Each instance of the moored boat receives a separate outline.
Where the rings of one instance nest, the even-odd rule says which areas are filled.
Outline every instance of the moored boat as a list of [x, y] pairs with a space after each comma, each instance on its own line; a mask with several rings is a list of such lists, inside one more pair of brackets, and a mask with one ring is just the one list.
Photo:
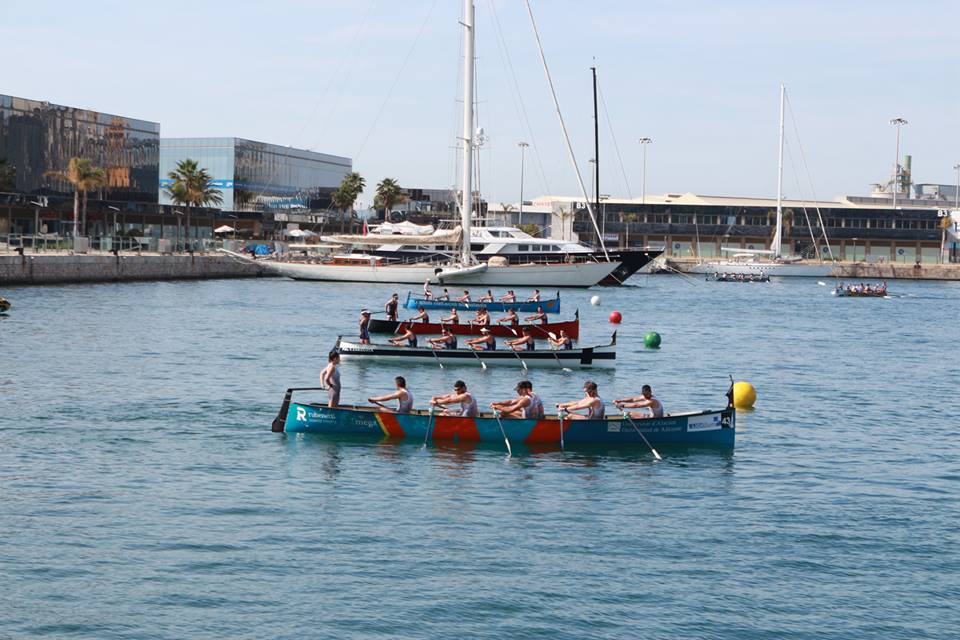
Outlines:
[[376, 438], [409, 439], [420, 442], [439, 441], [504, 443], [505, 438], [515, 445], [551, 445], [564, 446], [581, 445], [702, 446], [730, 448], [734, 447], [736, 411], [731, 405], [723, 409], [673, 414], [664, 417], [630, 420], [622, 416], [593, 420], [572, 420], [549, 414], [541, 419], [497, 418], [493, 413], [482, 413], [476, 418], [436, 415], [424, 410], [417, 410], [407, 414], [389, 413], [374, 407], [344, 405], [332, 408], [319, 403], [305, 403], [292, 401], [293, 392], [316, 391], [320, 388], [291, 388], [286, 391], [280, 411], [272, 425], [273, 432], [321, 434]]
[[488, 328], [493, 336], [500, 337], [514, 338], [522, 334], [524, 328], [529, 327], [535, 338], [548, 338], [550, 334], [559, 335], [560, 331], [565, 331], [568, 336], [575, 340], [579, 338], [579, 314], [575, 319], [570, 321], [543, 324], [515, 325], [491, 324], [486, 326], [466, 323], [462, 324], [436, 323], [409, 321], [393, 321], [381, 319], [371, 319], [367, 329], [372, 333], [391, 334], [400, 333], [400, 325], [409, 326], [413, 334], [424, 335], [439, 335], [445, 327], [454, 335], [461, 335], [480, 336], [482, 328]]
[[455, 308], [459, 311], [475, 311], [483, 306], [487, 311], [498, 312], [504, 312], [511, 309], [518, 312], [535, 313], [540, 306], [547, 313], [560, 313], [560, 295], [558, 291], [556, 297], [535, 302], [524, 301], [508, 302], [495, 301], [491, 302], [459, 302], [455, 300], [439, 300], [435, 298], [428, 299], [420, 296], [413, 296], [409, 291], [404, 304], [405, 308], [414, 310], [419, 308], [428, 309], [448, 309]]
[[861, 285], [847, 286], [840, 284], [833, 291], [833, 295], [840, 297], [869, 297], [882, 298], [888, 296], [886, 284], [874, 287]]
[[605, 368], [614, 367], [616, 363], [616, 331], [609, 344], [603, 345], [565, 349], [540, 349], [516, 351], [506, 346], [493, 350], [453, 349], [437, 349], [421, 347], [395, 346], [387, 344], [365, 344], [349, 342], [338, 339], [334, 349], [345, 362], [350, 360], [398, 363], [410, 363], [477, 366], [496, 365], [531, 367], [552, 367]]

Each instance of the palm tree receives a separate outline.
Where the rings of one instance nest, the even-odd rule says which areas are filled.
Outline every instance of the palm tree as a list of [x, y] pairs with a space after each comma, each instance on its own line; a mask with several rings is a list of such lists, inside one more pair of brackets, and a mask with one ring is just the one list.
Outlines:
[[395, 179], [391, 178], [385, 178], [376, 186], [375, 206], [382, 206], [384, 209], [384, 220], [388, 220], [391, 208], [398, 202], [402, 202], [404, 198], [401, 188]]
[[66, 171], [48, 171], [45, 175], [67, 181], [74, 187], [74, 213], [73, 218], [74, 236], [78, 236], [78, 220], [82, 196], [82, 232], [86, 234], [86, 220], [87, 192], [103, 186], [106, 181], [106, 174], [102, 168], [94, 167], [90, 159], [78, 157], [72, 157], [69, 161]]
[[945, 245], [947, 232], [953, 224], [953, 219], [949, 214], [940, 218], [938, 226], [941, 231], [940, 261], [943, 262], [943, 256], [945, 249]]
[[358, 172], [350, 172], [344, 176], [340, 185], [332, 194], [331, 199], [333, 206], [341, 212], [342, 220], [346, 218], [345, 214], [349, 211], [352, 212], [353, 205], [365, 187], [365, 180]]
[[206, 169], [199, 167], [197, 161], [189, 159], [185, 159], [177, 163], [176, 169], [168, 173], [168, 178], [173, 182], [166, 190], [173, 203], [186, 206], [187, 210], [186, 227], [186, 234], [188, 239], [191, 223], [191, 207], [223, 204], [222, 191], [212, 186], [212, 178]]

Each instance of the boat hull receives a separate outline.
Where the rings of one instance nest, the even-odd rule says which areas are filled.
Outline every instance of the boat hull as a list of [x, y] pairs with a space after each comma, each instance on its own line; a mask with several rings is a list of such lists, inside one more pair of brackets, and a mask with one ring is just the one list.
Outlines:
[[258, 265], [270, 273], [299, 280], [387, 283], [420, 285], [427, 281], [437, 285], [503, 287], [589, 287], [597, 284], [615, 270], [621, 263], [615, 261], [606, 262], [508, 265], [504, 266], [488, 266], [484, 269], [463, 268], [434, 265], [358, 265], [256, 261]]
[[825, 263], [815, 263], [811, 264], [801, 263], [748, 262], [720, 261], [716, 262], [707, 262], [690, 266], [685, 272], [690, 273], [711, 275], [716, 273], [723, 274], [748, 274], [775, 277], [830, 277], [836, 268], [832, 265]]
[[[421, 335], [439, 335], [444, 327], [455, 335], [480, 336], [483, 326], [472, 324], [449, 324], [414, 322], [393, 321], [378, 319], [371, 319], [368, 329], [371, 333], [392, 334], [400, 333], [400, 325], [409, 326], [414, 334]], [[547, 338], [551, 332], [557, 336], [562, 329], [570, 337], [575, 340], [579, 338], [579, 318], [572, 321], [551, 323], [544, 325], [521, 325], [515, 326], [491, 324], [487, 327], [495, 337], [514, 338], [521, 334], [524, 327], [529, 327], [535, 338]]]
[[[504, 435], [514, 444], [535, 445], [561, 445], [561, 428], [563, 445], [646, 445], [630, 421], [620, 416], [597, 420], [560, 420], [555, 416], [548, 416], [543, 419], [497, 419], [489, 413], [473, 418], [432, 415], [425, 411], [402, 414], [384, 412], [372, 407], [328, 407], [320, 404], [291, 402], [289, 390], [280, 414], [274, 422], [273, 430], [289, 433], [309, 433], [358, 437], [409, 439], [420, 442], [437, 441], [503, 443]], [[632, 421], [652, 446], [703, 446], [733, 448], [735, 440], [735, 409], [727, 409], [673, 415], [662, 418], [641, 419]]]
[[459, 311], [476, 311], [482, 307], [491, 312], [505, 312], [511, 309], [520, 313], [535, 313], [539, 307], [543, 307], [544, 312], [552, 314], [560, 312], [561, 305], [559, 293], [557, 297], [536, 302], [519, 301], [515, 302], [459, 302], [455, 300], [446, 300], [428, 299], [412, 296], [409, 291], [403, 307], [413, 310], [420, 308], [429, 309], [450, 309], [455, 308]]
[[343, 361], [368, 361], [382, 363], [441, 365], [446, 366], [502, 366], [532, 368], [610, 368], [616, 365], [615, 344], [562, 350], [514, 351], [503, 346], [493, 351], [477, 351], [470, 349], [435, 349], [419, 347], [399, 347], [377, 344], [363, 344], [339, 341], [335, 348]]

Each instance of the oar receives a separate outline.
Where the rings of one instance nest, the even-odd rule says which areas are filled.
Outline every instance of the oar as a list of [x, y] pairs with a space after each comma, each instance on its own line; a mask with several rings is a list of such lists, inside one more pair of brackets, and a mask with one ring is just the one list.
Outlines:
[[497, 421], [504, 439], [508, 452], [508, 456], [512, 457], [512, 451], [511, 446], [509, 440], [506, 435], [500, 416], [500, 411], [495, 409], [494, 414]]
[[439, 358], [439, 357], [436, 352], [436, 349], [431, 347], [431, 350], [432, 354], [436, 360], [441, 370], [445, 369], [444, 368], [442, 363]]
[[374, 400], [370, 400], [372, 403], [377, 405], [382, 408], [387, 409], [389, 408], [387, 407], [380, 402]]
[[636, 432], [650, 449], [654, 456], [658, 460], [662, 460], [661, 456], [642, 433], [629, 415], [628, 411], [623, 411], [623, 417], [632, 425]]
[[511, 351], [517, 358], [521, 363], [524, 371], [528, 371], [528, 368], [524, 360], [519, 356], [519, 353], [516, 349], [515, 351], [511, 345], [509, 348]]
[[562, 365], [561, 361], [559, 360], [558, 353], [557, 354], [558, 349], [554, 349], [553, 352], [554, 357], [560, 367], [561, 367], [564, 372], [572, 372], [572, 369], [566, 367]]
[[428, 420], [427, 427], [423, 444], [421, 449], [426, 448], [429, 437], [431, 430], [431, 423], [433, 422], [434, 412], [434, 407], [432, 404], [429, 409], [429, 415]]
[[558, 413], [560, 434], [560, 438], [561, 450], [564, 451], [564, 433], [563, 422], [565, 411], [561, 410]]
[[477, 350], [473, 349], [472, 345], [471, 347], [470, 345], [470, 349], [473, 353], [473, 354], [481, 364], [483, 370], [487, 370], [487, 366], [486, 363], [482, 360], [478, 354]]

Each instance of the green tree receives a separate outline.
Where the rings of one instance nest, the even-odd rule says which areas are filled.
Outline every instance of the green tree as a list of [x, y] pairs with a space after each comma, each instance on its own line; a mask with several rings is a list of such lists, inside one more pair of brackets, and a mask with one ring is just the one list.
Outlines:
[[384, 221], [389, 219], [390, 209], [396, 204], [404, 200], [401, 188], [395, 179], [391, 178], [384, 178], [376, 187], [375, 207], [383, 207], [384, 211]]
[[16, 167], [8, 163], [6, 159], [0, 159], [0, 191], [13, 191], [16, 187]]
[[349, 172], [343, 179], [340, 185], [333, 193], [331, 197], [331, 201], [334, 207], [341, 212], [343, 222], [346, 218], [346, 212], [353, 212], [353, 205], [365, 187], [365, 180], [358, 172]]
[[197, 161], [189, 159], [185, 159], [177, 163], [176, 170], [168, 172], [168, 178], [173, 182], [165, 190], [174, 203], [185, 206], [187, 210], [186, 227], [188, 239], [191, 223], [191, 208], [212, 205], [220, 205], [223, 201], [221, 190], [212, 187], [212, 178], [206, 169], [199, 167]]
[[71, 184], [74, 189], [74, 213], [73, 217], [74, 235], [78, 235], [78, 221], [80, 217], [81, 203], [82, 198], [82, 223], [81, 232], [86, 235], [86, 228], [87, 192], [105, 185], [106, 175], [102, 168], [94, 167], [90, 159], [78, 157], [72, 157], [69, 161], [66, 171], [48, 171], [45, 175], [63, 180]]

